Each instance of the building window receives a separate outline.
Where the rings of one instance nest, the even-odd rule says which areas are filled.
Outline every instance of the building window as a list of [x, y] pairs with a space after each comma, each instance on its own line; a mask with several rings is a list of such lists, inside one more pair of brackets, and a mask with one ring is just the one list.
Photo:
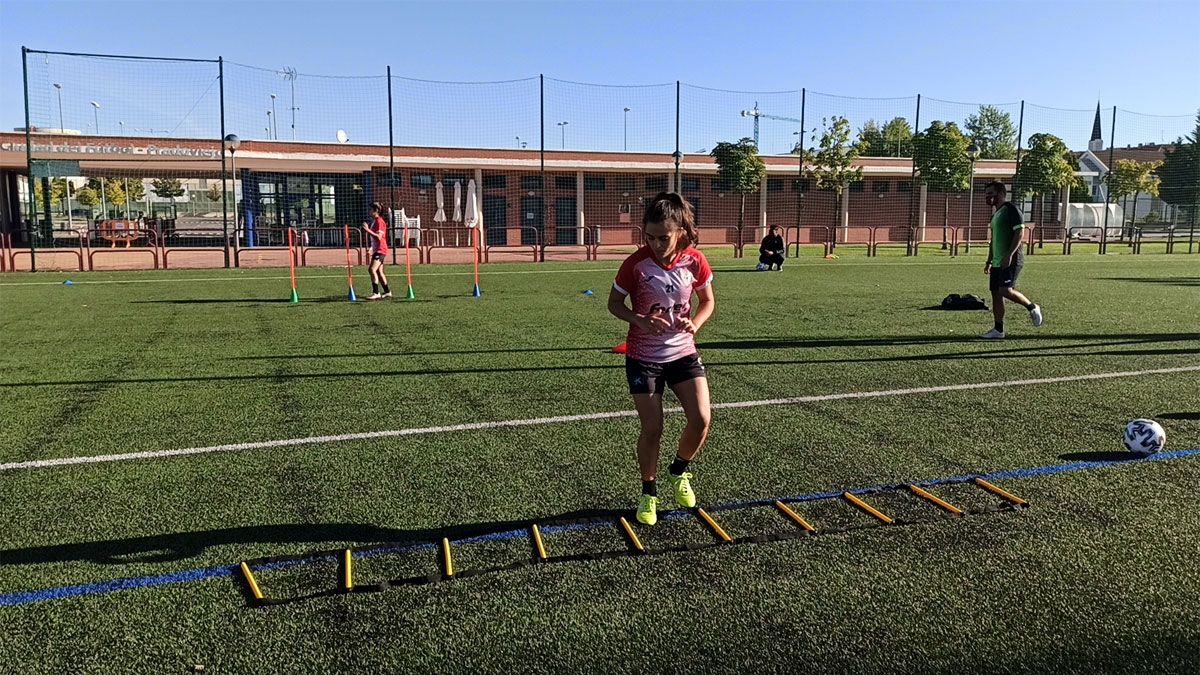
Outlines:
[[589, 174], [585, 174], [584, 179], [584, 185], [585, 191], [604, 191], [606, 187], [606, 180], [603, 175]]
[[627, 192], [635, 190], [636, 186], [636, 182], [634, 177], [629, 175], [618, 175], [616, 178], [616, 184], [618, 191]]
[[443, 185], [448, 187], [451, 186], [456, 182], [462, 183], [465, 186], [468, 181], [468, 177], [463, 174], [445, 174], [442, 179]]
[[912, 182], [909, 180], [901, 180], [896, 182], [897, 191], [902, 192], [912, 192]]
[[543, 177], [540, 175], [529, 175], [521, 176], [521, 189], [526, 191], [533, 190], [539, 190], [543, 189]]
[[872, 182], [872, 191], [875, 193], [885, 193], [889, 192], [890, 188], [890, 182], [883, 180], [876, 180]]
[[731, 192], [731, 183], [727, 180], [717, 178], [713, 178], [711, 182], [711, 190], [715, 192], [722, 193]]
[[645, 189], [649, 191], [659, 192], [667, 190], [667, 178], [663, 175], [656, 175], [654, 176], [647, 176], [645, 179]]
[[430, 174], [412, 174], [411, 179], [410, 178], [412, 187], [422, 188], [425, 187], [432, 187], [434, 183], [433, 176]]
[[576, 180], [574, 176], [555, 176], [555, 188], [561, 190], [574, 190], [576, 187]]
[[863, 192], [865, 188], [865, 183], [860, 180], [858, 181], [854, 181], [849, 184], [849, 192]]
[[784, 178], [767, 178], [767, 192], [779, 192], [783, 190], [784, 182]]
[[700, 178], [693, 176], [681, 176], [681, 190], [684, 192], [698, 192], [700, 189]]
[[485, 175], [483, 178], [483, 187], [486, 189], [506, 189], [506, 176], [502, 174], [494, 174], [492, 175]]
[[811, 192], [811, 183], [810, 179], [804, 178], [793, 179], [793, 191], [803, 193]]

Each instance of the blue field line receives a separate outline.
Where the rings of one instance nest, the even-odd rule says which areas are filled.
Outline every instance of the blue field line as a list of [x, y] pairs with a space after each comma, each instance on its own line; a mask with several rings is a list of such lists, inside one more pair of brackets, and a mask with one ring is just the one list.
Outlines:
[[227, 565], [188, 570], [158, 575], [128, 578], [94, 583], [57, 587], [39, 590], [4, 594], [0, 596], [0, 606], [11, 606], [78, 596], [149, 587], [228, 576], [237, 573], [239, 565]]
[[[65, 598], [195, 581], [239, 574], [239, 565], [225, 565], [154, 575], [4, 594], [0, 594], [0, 606], [12, 606]], [[1157, 462], [1200, 455], [1200, 447], [1154, 454], [1127, 460], [1090, 461], [995, 471], [987, 474], [970, 474], [919, 481], [910, 484], [925, 487], [967, 482], [979, 478], [989, 481], [1033, 477], [1117, 466], [1131, 466], [1147, 462]], [[773, 505], [775, 501], [792, 502], [816, 501], [838, 497], [847, 492], [858, 495], [904, 488], [908, 483], [900, 483], [815, 493], [770, 499], [737, 502], [709, 507], [712, 512]], [[435, 548], [433, 542], [390, 547], [384, 546], [355, 552], [354, 557], [363, 558]], [[256, 571], [279, 570], [324, 560], [337, 560], [335, 555], [325, 554], [261, 564], [255, 567]], [[529, 536], [526, 527], [460, 539], [452, 543], [464, 544], [506, 540]], [[613, 522], [598, 521], [566, 525], [547, 525], [539, 529], [548, 534], [611, 527]], [[690, 516], [689, 511], [672, 511], [662, 514], [661, 521]]]

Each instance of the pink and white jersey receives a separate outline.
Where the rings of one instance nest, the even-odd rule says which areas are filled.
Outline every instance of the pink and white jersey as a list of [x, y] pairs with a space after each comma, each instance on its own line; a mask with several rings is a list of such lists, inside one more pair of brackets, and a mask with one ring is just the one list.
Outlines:
[[679, 252], [672, 263], [665, 267], [659, 264], [649, 247], [644, 246], [624, 261], [619, 270], [614, 285], [614, 290], [632, 297], [632, 308], [637, 314], [647, 315], [655, 313], [663, 316], [672, 326], [660, 335], [650, 334], [631, 324], [627, 338], [628, 356], [633, 359], [657, 363], [665, 363], [696, 353], [694, 336], [678, 326], [679, 319], [691, 317], [691, 299], [694, 292], [711, 284], [713, 276], [708, 262], [701, 252], [690, 246]]

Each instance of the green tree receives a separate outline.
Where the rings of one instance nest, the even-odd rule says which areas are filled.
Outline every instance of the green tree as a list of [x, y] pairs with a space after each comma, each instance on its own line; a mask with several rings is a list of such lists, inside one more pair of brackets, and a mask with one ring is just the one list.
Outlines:
[[98, 206], [102, 203], [99, 192], [89, 185], [86, 185], [75, 190], [75, 199], [80, 203], [94, 210]]
[[1173, 148], [1167, 152], [1158, 173], [1162, 180], [1160, 195], [1163, 200], [1188, 214], [1188, 224], [1194, 227], [1200, 219], [1200, 113], [1198, 111], [1195, 128], [1190, 136], [1178, 140]]
[[[52, 204], [56, 204], [63, 209], [68, 189], [67, 179], [60, 177], [54, 177], [49, 179], [50, 189], [50, 200]], [[39, 179], [34, 181], [35, 202], [42, 205], [44, 196], [43, 187], [43, 181]]]
[[814, 133], [812, 140], [814, 146], [805, 151], [805, 157], [803, 162], [805, 174], [814, 180], [817, 188], [834, 191], [837, 201], [835, 209], [834, 238], [833, 244], [836, 248], [837, 236], [837, 229], [843, 217], [842, 208], [842, 195], [851, 182], [862, 181], [863, 168], [854, 164], [863, 151], [859, 144], [850, 142], [851, 126], [846, 117], [834, 116], [827, 119], [822, 118], [822, 129], [819, 140]]
[[1071, 188], [1069, 195], [1069, 203], [1092, 203], [1093, 197], [1090, 193], [1090, 188], [1087, 182], [1082, 177], [1076, 176]]
[[[101, 206], [100, 218], [105, 219], [109, 217], [110, 205], [114, 203], [109, 195], [109, 186], [114, 180], [105, 178], [87, 178], [86, 187], [95, 193], [98, 199], [97, 203]], [[115, 204], [121, 204], [124, 200], [123, 190], [120, 194], [120, 200]]]
[[732, 191], [740, 195], [740, 201], [737, 228], [740, 243], [742, 239], [746, 195], [751, 194], [759, 190], [766, 171], [765, 165], [758, 153], [758, 149], [752, 138], [743, 138], [736, 143], [720, 142], [712, 149], [710, 154], [718, 163], [718, 177], [729, 184]]
[[947, 247], [949, 201], [951, 192], [960, 192], [970, 188], [972, 176], [972, 164], [968, 151], [970, 142], [954, 122], [933, 121], [926, 130], [916, 135], [913, 144], [913, 159], [918, 179], [930, 189], [944, 193], [943, 248]]
[[873, 119], [868, 119], [858, 131], [857, 142], [864, 156], [886, 156], [887, 152], [887, 146], [882, 131], [877, 122]]
[[994, 106], [981, 104], [977, 113], [968, 116], [964, 123], [968, 138], [980, 148], [980, 157], [988, 159], [1014, 159], [1016, 155], [1017, 132], [1009, 114]]
[[885, 124], [881, 131], [886, 150], [881, 154], [884, 156], [911, 157], [913, 153], [913, 146], [914, 134], [911, 126], [904, 117], [896, 117]]
[[223, 189], [221, 185], [217, 184], [211, 184], [205, 194], [210, 202], [221, 202], [223, 195]]
[[[1076, 158], [1062, 140], [1053, 134], [1037, 133], [1029, 137], [1028, 151], [1024, 153], [1017, 173], [1014, 179], [1014, 194], [1019, 197], [1030, 193], [1037, 197], [1036, 202], [1041, 202], [1040, 197], [1058, 190], [1065, 186], [1075, 184]], [[1044, 207], [1038, 218], [1044, 218]]]
[[145, 186], [144, 179], [140, 178], [128, 178], [122, 181], [123, 189], [126, 189], [128, 199], [132, 202], [142, 202], [145, 198]]
[[[1121, 159], [1116, 161], [1115, 165], [1105, 178], [1110, 198], [1114, 202], [1118, 201], [1127, 196], [1133, 195], [1134, 212], [1126, 221], [1133, 223], [1136, 219], [1137, 202], [1142, 192], [1159, 196], [1161, 180], [1155, 173], [1162, 165], [1162, 161], [1141, 162], [1136, 160]], [[1122, 238], [1126, 234], [1122, 223]]]
[[176, 217], [176, 198], [184, 195], [186, 191], [183, 186], [181, 180], [176, 178], [163, 178], [152, 180], [152, 189], [158, 197], [170, 199], [172, 208], [172, 217]]
[[115, 211], [119, 212], [124, 207], [126, 199], [126, 193], [119, 179], [107, 179], [104, 183], [103, 194], [109, 206]]

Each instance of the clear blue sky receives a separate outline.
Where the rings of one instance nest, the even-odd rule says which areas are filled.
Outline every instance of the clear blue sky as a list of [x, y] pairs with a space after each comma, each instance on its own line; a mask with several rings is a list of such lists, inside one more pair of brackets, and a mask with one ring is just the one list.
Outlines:
[[[244, 136], [290, 138], [289, 85], [274, 72], [287, 64], [303, 74], [296, 82], [297, 138], [330, 141], [338, 127], [364, 143], [387, 141], [385, 66], [397, 77], [456, 82], [547, 78], [605, 85], [670, 85], [662, 87], [614, 88], [547, 82], [546, 147], [671, 151], [674, 146], [674, 81], [684, 81], [684, 152], [751, 134], [751, 122], [737, 113], [759, 101], [762, 112], [787, 118], [799, 115], [798, 94], [732, 94], [701, 89], [774, 92], [809, 89], [807, 120], [810, 129], [826, 114], [846, 114], [857, 125], [867, 118], [913, 117], [913, 96], [963, 102], [1028, 103], [1083, 112], [1026, 108], [1026, 128], [1056, 130], [1074, 147], [1085, 141], [1098, 96], [1105, 109], [1105, 137], [1111, 106], [1175, 119], [1121, 117], [1124, 142], [1170, 140], [1189, 129], [1200, 102], [1200, 3], [1194, 2], [603, 2], [159, 2], [72, 2], [0, 0], [0, 128], [23, 127], [21, 48], [226, 60], [227, 129]], [[212, 66], [114, 68], [111, 63], [54, 58], [30, 68], [34, 122], [58, 127], [58, 102], [49, 82], [64, 82], [62, 107], [65, 127], [116, 133], [118, 122], [167, 136], [210, 135], [217, 116]], [[470, 88], [394, 79], [398, 145], [497, 145], [538, 144], [537, 80]], [[784, 152], [798, 124], [763, 120], [763, 152]], [[961, 119], [975, 107], [924, 100], [921, 119]], [[894, 101], [831, 99], [810, 92], [856, 97], [897, 97]], [[269, 125], [270, 92], [280, 97]], [[324, 79], [312, 75], [358, 76], [362, 79]]]

